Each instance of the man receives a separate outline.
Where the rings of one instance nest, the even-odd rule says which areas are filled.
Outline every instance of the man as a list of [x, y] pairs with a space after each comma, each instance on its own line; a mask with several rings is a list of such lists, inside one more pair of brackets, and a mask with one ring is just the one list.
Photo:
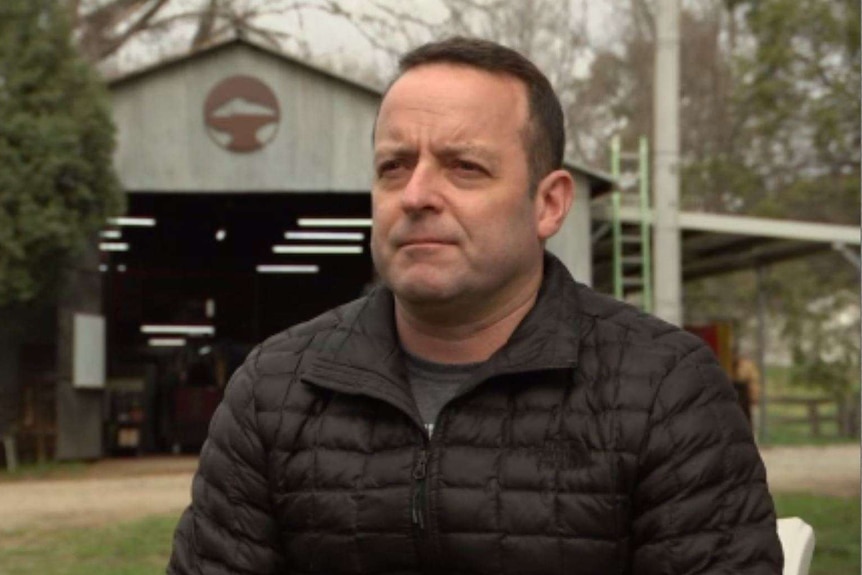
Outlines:
[[361, 299], [273, 337], [255, 350], [234, 377], [212, 422], [193, 488], [193, 502], [178, 526], [169, 573], [251, 573], [400, 574], [429, 573], [598, 574], [781, 573], [782, 559], [764, 469], [733, 391], [708, 348], [695, 337], [574, 282], [560, 262], [543, 251], [544, 242], [559, 229], [572, 202], [573, 180], [561, 167], [564, 137], [561, 107], [545, 77], [518, 53], [488, 42], [457, 38], [417, 48], [402, 59], [400, 75], [384, 95], [375, 127], [372, 254], [383, 285]]

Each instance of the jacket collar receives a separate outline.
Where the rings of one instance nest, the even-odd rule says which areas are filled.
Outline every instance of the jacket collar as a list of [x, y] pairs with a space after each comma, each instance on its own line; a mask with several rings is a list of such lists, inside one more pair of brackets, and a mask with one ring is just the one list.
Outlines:
[[[415, 409], [395, 325], [393, 293], [387, 288], [380, 285], [364, 299], [349, 307], [332, 335], [323, 342], [304, 378], [319, 385], [350, 393], [371, 395], [388, 401], [410, 413]], [[505, 345], [496, 352], [479, 368], [476, 377], [480, 381], [500, 374], [573, 367], [577, 364], [582, 328], [582, 316], [579, 303], [579, 287], [563, 264], [554, 256], [545, 251], [543, 279], [536, 303], [517, 327]]]

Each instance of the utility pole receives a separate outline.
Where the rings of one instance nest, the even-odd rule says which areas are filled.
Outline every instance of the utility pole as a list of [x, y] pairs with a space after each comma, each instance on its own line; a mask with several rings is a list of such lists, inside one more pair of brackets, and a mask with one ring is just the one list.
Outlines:
[[656, 19], [656, 51], [654, 89], [654, 212], [655, 314], [668, 322], [678, 325], [682, 325], [682, 292], [681, 243], [679, 225], [679, 154], [680, 146], [679, 123], [680, 75], [679, 44], [680, 0], [658, 0]]
[[767, 311], [765, 269], [761, 263], [756, 266], [757, 290], [757, 367], [760, 374], [759, 407], [758, 405], [759, 429], [753, 430], [763, 445], [768, 442], [767, 385], [766, 360], [767, 332]]

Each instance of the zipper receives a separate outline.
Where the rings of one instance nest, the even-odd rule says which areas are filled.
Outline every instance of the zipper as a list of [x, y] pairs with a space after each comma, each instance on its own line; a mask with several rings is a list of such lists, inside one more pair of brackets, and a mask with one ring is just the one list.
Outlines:
[[[425, 437], [425, 447], [419, 452], [419, 457], [413, 470], [413, 477], [416, 482], [416, 486], [413, 497], [412, 504], [412, 512], [413, 524], [417, 526], [421, 532], [425, 530], [425, 515], [424, 511], [427, 506], [426, 488], [427, 466], [433, 441], [433, 432], [436, 428], [440, 417], [441, 410], [431, 425], [430, 430], [423, 425], [423, 433]], [[445, 408], [448, 403], [443, 406]]]
[[415, 488], [412, 499], [411, 505], [412, 523], [422, 535], [426, 530], [426, 516], [425, 511], [427, 507], [427, 466], [430, 452], [434, 443], [434, 433], [438, 431], [438, 423], [444, 410], [463, 393], [452, 398], [443, 405], [431, 425], [430, 429], [423, 425], [421, 426], [424, 437], [424, 447], [420, 450], [418, 458], [414, 466], [412, 475], [415, 482]]
[[417, 481], [412, 504], [412, 516], [414, 525], [418, 526], [420, 531], [424, 531], [425, 527], [425, 523], [426, 485], [428, 452], [424, 448], [420, 453], [413, 471], [413, 478]]

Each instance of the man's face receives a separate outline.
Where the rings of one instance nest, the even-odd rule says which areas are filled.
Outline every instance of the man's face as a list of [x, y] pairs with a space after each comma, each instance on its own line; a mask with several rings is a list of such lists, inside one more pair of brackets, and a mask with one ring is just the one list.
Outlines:
[[526, 89], [517, 79], [456, 65], [432, 64], [412, 69], [395, 82], [383, 100], [376, 125], [374, 168], [372, 253], [378, 272], [401, 300], [417, 304], [460, 301], [489, 303], [517, 290], [518, 286], [541, 270], [542, 246], [537, 227], [537, 214], [529, 190], [529, 173], [524, 135], [529, 115]]

